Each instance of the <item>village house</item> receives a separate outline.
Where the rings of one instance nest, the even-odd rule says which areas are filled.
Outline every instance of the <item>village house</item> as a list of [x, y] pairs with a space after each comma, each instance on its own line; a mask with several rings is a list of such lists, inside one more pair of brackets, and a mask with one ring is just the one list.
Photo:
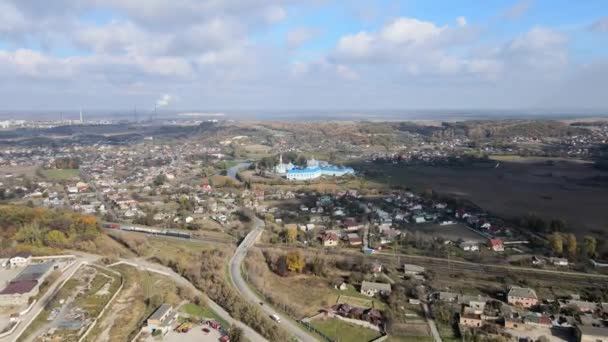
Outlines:
[[363, 281], [361, 285], [360, 293], [365, 295], [371, 297], [379, 293], [384, 296], [388, 296], [391, 292], [391, 288], [390, 284], [379, 283], [373, 282]]
[[425, 268], [417, 265], [409, 264], [405, 264], [403, 265], [404, 273], [407, 276], [414, 276], [419, 275], [425, 272]]
[[358, 222], [353, 218], [347, 218], [343, 220], [343, 222], [344, 228], [348, 231], [356, 231], [363, 227], [363, 225]]
[[9, 264], [13, 267], [23, 267], [28, 265], [31, 261], [32, 256], [31, 253], [25, 252], [21, 252], [14, 255], [14, 256], [9, 259]]
[[357, 233], [350, 233], [348, 234], [347, 235], [347, 239], [350, 245], [353, 246], [357, 246], [362, 244], [362, 240]]
[[489, 246], [493, 251], [498, 252], [503, 252], [504, 250], [504, 246], [503, 242], [499, 239], [490, 239], [489, 242]]
[[459, 246], [462, 250], [467, 251], [478, 251], [479, 249], [479, 243], [478, 243], [475, 241], [462, 241]]
[[173, 312], [173, 307], [169, 304], [164, 303], [152, 313], [152, 314], [146, 321], [146, 325], [145, 329], [151, 334], [155, 333], [157, 331], [161, 331], [164, 335], [171, 329], [171, 325], [174, 317]]
[[520, 306], [525, 308], [529, 308], [534, 306], [538, 304], [538, 298], [534, 289], [512, 286], [508, 293], [508, 303], [511, 305]]
[[480, 314], [468, 313], [462, 313], [459, 320], [459, 324], [468, 327], [473, 327], [471, 328], [481, 327], [483, 323], [483, 321]]
[[336, 233], [332, 232], [325, 232], [321, 237], [321, 239], [323, 246], [327, 247], [331, 247], [339, 245], [338, 244], [338, 237]]
[[568, 266], [569, 263], [567, 259], [565, 258], [550, 258], [551, 263], [556, 266]]
[[561, 307], [565, 307], [569, 306], [577, 308], [579, 310], [584, 313], [591, 313], [595, 311], [598, 307], [597, 303], [585, 301], [577, 300], [571, 300], [566, 303], [565, 303], [559, 306]]
[[608, 342], [608, 328], [604, 327], [597, 327], [591, 326], [577, 325], [576, 330], [577, 342]]

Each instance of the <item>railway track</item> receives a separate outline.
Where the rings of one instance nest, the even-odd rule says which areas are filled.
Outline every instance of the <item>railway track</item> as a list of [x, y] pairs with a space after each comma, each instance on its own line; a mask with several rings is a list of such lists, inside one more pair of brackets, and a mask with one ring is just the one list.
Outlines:
[[[414, 264], [425, 267], [437, 274], [460, 274], [467, 272], [499, 277], [515, 276], [524, 277], [531, 281], [551, 282], [557, 284], [572, 284], [591, 287], [608, 287], [608, 275], [566, 271], [548, 270], [505, 265], [476, 263], [464, 261], [414, 255], [410, 255], [386, 253], [380, 252], [365, 256], [365, 258], [379, 261], [384, 264], [399, 266], [406, 263]], [[362, 256], [361, 254], [338, 252], [334, 253], [330, 251], [329, 255], [355, 262], [360, 261]], [[279, 246], [278, 248], [287, 249], [293, 249], [294, 247]], [[260, 247], [278, 247], [273, 245], [260, 245]]]

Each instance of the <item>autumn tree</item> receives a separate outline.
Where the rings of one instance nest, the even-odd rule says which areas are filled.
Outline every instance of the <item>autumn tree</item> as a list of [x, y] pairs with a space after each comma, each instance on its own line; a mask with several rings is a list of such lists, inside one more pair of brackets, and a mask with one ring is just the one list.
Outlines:
[[304, 259], [298, 251], [292, 251], [287, 254], [286, 259], [288, 270], [292, 272], [301, 272], [303, 269], [305, 265], [305, 261]]
[[285, 235], [286, 239], [286, 242], [289, 243], [295, 243], [298, 234], [297, 227], [291, 226], [287, 228], [286, 229]]
[[563, 252], [563, 238], [561, 233], [555, 232], [548, 236], [549, 242], [552, 249], [556, 254], [561, 255]]
[[576, 257], [577, 253], [577, 240], [575, 235], [571, 233], [567, 235], [567, 249], [568, 255], [570, 259], [574, 259]]
[[45, 239], [45, 245], [53, 247], [60, 247], [65, 246], [65, 245], [67, 241], [65, 234], [63, 232], [56, 230], [51, 230], [46, 234]]

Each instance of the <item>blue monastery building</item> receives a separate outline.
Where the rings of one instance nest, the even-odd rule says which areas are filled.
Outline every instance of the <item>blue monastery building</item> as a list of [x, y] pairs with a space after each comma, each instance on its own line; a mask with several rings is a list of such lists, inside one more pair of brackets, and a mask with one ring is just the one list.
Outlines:
[[279, 164], [275, 166], [275, 173], [283, 175], [290, 180], [309, 180], [318, 178], [324, 176], [340, 177], [349, 174], [354, 174], [354, 169], [347, 167], [339, 167], [323, 161], [318, 161], [313, 158], [307, 161], [306, 168], [300, 169], [296, 168], [292, 163], [285, 164], [284, 165], [281, 154]]

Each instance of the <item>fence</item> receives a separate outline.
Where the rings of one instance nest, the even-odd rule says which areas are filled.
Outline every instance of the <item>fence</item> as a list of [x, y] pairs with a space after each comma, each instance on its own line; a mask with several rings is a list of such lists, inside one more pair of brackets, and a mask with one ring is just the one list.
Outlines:
[[315, 328], [309, 323], [304, 321], [300, 321], [300, 323], [310, 331], [312, 331], [314, 332], [320, 336], [327, 342], [335, 342], [334, 340], [330, 338], [320, 331]]
[[0, 334], [0, 338], [3, 338], [12, 334], [20, 323], [22, 322], [20, 321], [16, 321], [11, 328], [11, 329], [5, 332]]

